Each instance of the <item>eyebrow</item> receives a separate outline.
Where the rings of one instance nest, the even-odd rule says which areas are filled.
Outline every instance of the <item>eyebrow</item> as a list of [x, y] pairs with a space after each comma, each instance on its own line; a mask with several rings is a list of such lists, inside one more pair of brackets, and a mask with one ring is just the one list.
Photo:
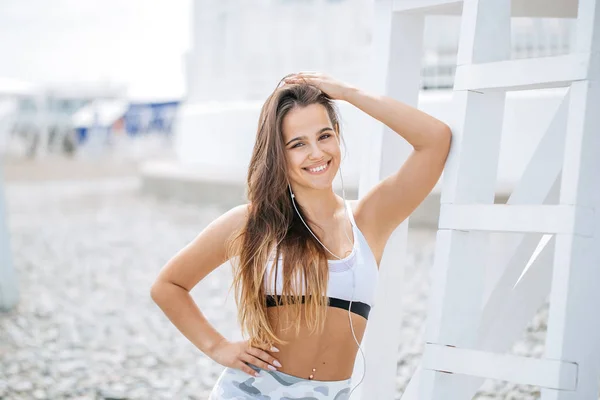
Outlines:
[[[331, 127], [323, 127], [325, 128], [321, 128], [318, 132], [317, 130], [316, 135], [318, 135], [328, 130], [334, 131], [333, 130]], [[290, 140], [285, 146], [286, 146], [293, 142], [299, 140], [304, 139], [307, 137], [305, 136], [300, 136]]]

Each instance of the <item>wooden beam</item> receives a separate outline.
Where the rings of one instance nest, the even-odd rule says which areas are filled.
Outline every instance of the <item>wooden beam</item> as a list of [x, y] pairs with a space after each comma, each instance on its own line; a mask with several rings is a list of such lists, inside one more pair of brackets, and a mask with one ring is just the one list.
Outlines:
[[[511, 283], [511, 296], [500, 299], [496, 295], [491, 298], [484, 308], [483, 315], [488, 317], [483, 320], [479, 329], [476, 347], [484, 351], [501, 352], [507, 352], [518, 338], [522, 335], [523, 330], [547, 298], [552, 278], [552, 256], [554, 249], [553, 241], [548, 244], [516, 287]], [[485, 380], [480, 377], [455, 374], [451, 375], [446, 374], [448, 379], [454, 383], [453, 392], [456, 398], [472, 398]], [[422, 375], [430, 370], [423, 371], [422, 363], [409, 383], [403, 395], [402, 400], [420, 400], [418, 389], [421, 383]]]
[[[369, 320], [369, 328], [363, 341], [366, 355], [366, 364], [367, 368], [364, 382], [352, 393], [352, 399], [373, 400], [386, 400], [393, 397], [396, 389], [396, 377], [398, 353], [402, 320], [402, 290], [406, 253], [408, 226], [408, 219], [393, 232], [388, 241], [380, 267], [378, 287], [375, 302], [378, 306], [374, 308]], [[374, 3], [374, 33], [370, 71], [372, 79], [370, 88], [374, 93], [385, 94], [417, 108], [420, 87], [419, 80], [423, 48], [424, 16], [392, 13], [392, 0], [379, 0]], [[369, 190], [383, 179], [397, 171], [412, 152], [412, 147], [398, 135], [386, 126], [371, 118], [373, 125], [368, 138], [365, 137], [365, 147], [369, 151], [364, 155], [359, 184], [359, 197], [364, 196]], [[362, 376], [362, 361], [359, 353], [356, 361], [352, 384], [357, 384]]]
[[[527, 204], [541, 204], [546, 201], [562, 169], [564, 154], [564, 148], [568, 106], [569, 102], [569, 93], [567, 92], [556, 111], [551, 121], [526, 167], [520, 179], [517, 183], [507, 202], [508, 205]], [[555, 203], [559, 200], [557, 196]]]
[[463, 0], [396, 0], [394, 3], [394, 12], [401, 12], [426, 15], [459, 15], [462, 11], [462, 6]]
[[588, 237], [592, 236], [594, 229], [594, 208], [571, 205], [526, 205], [472, 204], [467, 205], [457, 204], [441, 204], [439, 223], [439, 229], [451, 229], [467, 231], [506, 232], [541, 233], [554, 234], [571, 234]]
[[452, 347], [437, 344], [427, 343], [424, 350], [423, 359], [423, 368], [438, 371], [507, 381], [519, 384], [533, 385], [561, 390], [574, 390], [577, 385], [578, 368], [576, 363], [547, 359], [538, 359], [505, 354], [501, 354], [478, 350]]
[[[587, 79], [589, 70], [592, 65], [590, 53], [576, 53], [567, 55], [501, 61], [489, 63], [462, 65], [457, 67], [454, 86], [454, 90], [491, 91], [502, 91], [564, 87], [568, 86], [574, 81]], [[593, 66], [598, 67], [597, 60]]]
[[[524, 329], [547, 299], [552, 279], [552, 263], [554, 248], [554, 240], [551, 240], [536, 259], [524, 276], [515, 287], [516, 277], [510, 284], [510, 295], [505, 295], [501, 300], [499, 296], [503, 294], [498, 289], [484, 307], [483, 315], [487, 317], [483, 319], [478, 334], [479, 338], [476, 348], [486, 351], [497, 352], [508, 352], [516, 340], [521, 337]], [[483, 378], [462, 376], [461, 380], [466, 384], [462, 392], [463, 398], [472, 398], [483, 382]], [[500, 285], [509, 282], [499, 282]]]
[[[489, 265], [484, 269], [497, 268], [504, 268], [504, 273], [485, 302], [478, 331], [477, 349], [499, 352], [508, 351], [535, 313], [546, 299], [551, 284], [552, 268], [553, 241], [546, 246], [516, 287], [515, 283], [540, 239], [542, 235], [532, 234], [514, 234], [512, 243], [506, 246], [505, 251], [508, 256]], [[561, 103], [526, 168], [509, 199], [507, 204], [555, 204], [558, 200], [560, 184], [559, 178], [563, 163], [566, 122], [566, 114], [569, 102], [568, 93]], [[459, 387], [454, 390], [461, 390], [457, 398], [472, 398], [483, 382], [482, 378], [453, 375], [452, 379], [463, 383], [465, 387]], [[421, 377], [420, 367], [409, 383], [403, 396], [403, 400], [418, 400], [418, 389]]]
[[[576, 18], [578, 14], [577, 8], [578, 0], [512, 0], [511, 5], [511, 13], [512, 17], [553, 18]], [[449, 0], [396, 0], [394, 3], [394, 10], [398, 12], [417, 13], [428, 15], [451, 15], [460, 16], [462, 12], [463, 1]]]
[[[593, 237], [583, 237], [571, 235], [557, 235], [545, 352], [547, 358], [569, 360], [578, 364], [580, 369], [577, 392], [572, 394], [542, 388], [542, 400], [572, 400], [595, 399], [599, 397], [598, 377], [600, 373], [600, 341], [600, 316], [597, 307], [600, 302], [600, 292], [597, 284], [600, 280], [600, 197], [600, 182], [598, 175], [600, 163], [600, 89], [597, 84], [600, 72], [596, 68], [589, 80], [574, 82], [570, 90], [569, 116], [566, 135], [564, 163], [561, 178], [560, 204], [574, 204], [595, 209]], [[598, 55], [600, 51], [600, 0], [580, 0], [576, 30], [575, 51], [592, 53]], [[582, 215], [575, 219], [577, 225], [584, 224]], [[561, 369], [562, 374], [569, 373]]]
[[[485, 271], [480, 264], [487, 252], [489, 234], [482, 232], [464, 232], [439, 229], [437, 236], [429, 312], [425, 337], [426, 342], [470, 348], [477, 344], [477, 328], [480, 322], [485, 278]], [[441, 204], [493, 204], [504, 112], [505, 93], [477, 93], [469, 91], [455, 91], [453, 101], [454, 114], [457, 120], [450, 124], [453, 131], [453, 144], [445, 167]], [[510, 1], [467, 0], [464, 4], [457, 60], [458, 65], [493, 62], [510, 58]], [[445, 400], [451, 398], [461, 398], [460, 393], [464, 385], [456, 377], [433, 370], [423, 370], [420, 377], [419, 400]]]

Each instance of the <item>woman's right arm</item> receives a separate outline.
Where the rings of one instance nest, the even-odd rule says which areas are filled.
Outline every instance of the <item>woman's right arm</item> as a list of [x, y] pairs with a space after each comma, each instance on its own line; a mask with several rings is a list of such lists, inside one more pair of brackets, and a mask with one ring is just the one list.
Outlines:
[[246, 342], [230, 343], [209, 323], [193, 300], [189, 292], [195, 285], [212, 271], [228, 260], [226, 245], [233, 234], [244, 226], [247, 218], [248, 205], [241, 205], [230, 210], [215, 220], [208, 226], [191, 242], [170, 259], [160, 272], [151, 288], [151, 297], [182, 334], [199, 349], [213, 359], [223, 365], [238, 368], [254, 376], [254, 371], [244, 364], [246, 360], [263, 368], [269, 368], [265, 362], [277, 364], [272, 356], [259, 349], [249, 348]]

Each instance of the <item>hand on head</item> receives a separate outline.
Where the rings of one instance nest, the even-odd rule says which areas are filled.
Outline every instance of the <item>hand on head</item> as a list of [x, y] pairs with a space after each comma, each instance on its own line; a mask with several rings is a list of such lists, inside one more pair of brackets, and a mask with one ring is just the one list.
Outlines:
[[298, 73], [291, 74], [283, 78], [284, 84], [307, 84], [312, 85], [318, 88], [331, 98], [335, 100], [345, 100], [346, 97], [349, 91], [354, 88], [350, 85], [337, 80], [325, 74], [316, 72], [300, 72]]

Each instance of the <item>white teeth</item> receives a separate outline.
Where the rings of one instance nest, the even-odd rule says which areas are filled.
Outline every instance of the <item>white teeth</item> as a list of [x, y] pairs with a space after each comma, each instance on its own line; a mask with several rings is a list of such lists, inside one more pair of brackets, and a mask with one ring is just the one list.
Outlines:
[[323, 165], [316, 168], [308, 169], [310, 172], [318, 172], [323, 170], [327, 167], [327, 163]]

